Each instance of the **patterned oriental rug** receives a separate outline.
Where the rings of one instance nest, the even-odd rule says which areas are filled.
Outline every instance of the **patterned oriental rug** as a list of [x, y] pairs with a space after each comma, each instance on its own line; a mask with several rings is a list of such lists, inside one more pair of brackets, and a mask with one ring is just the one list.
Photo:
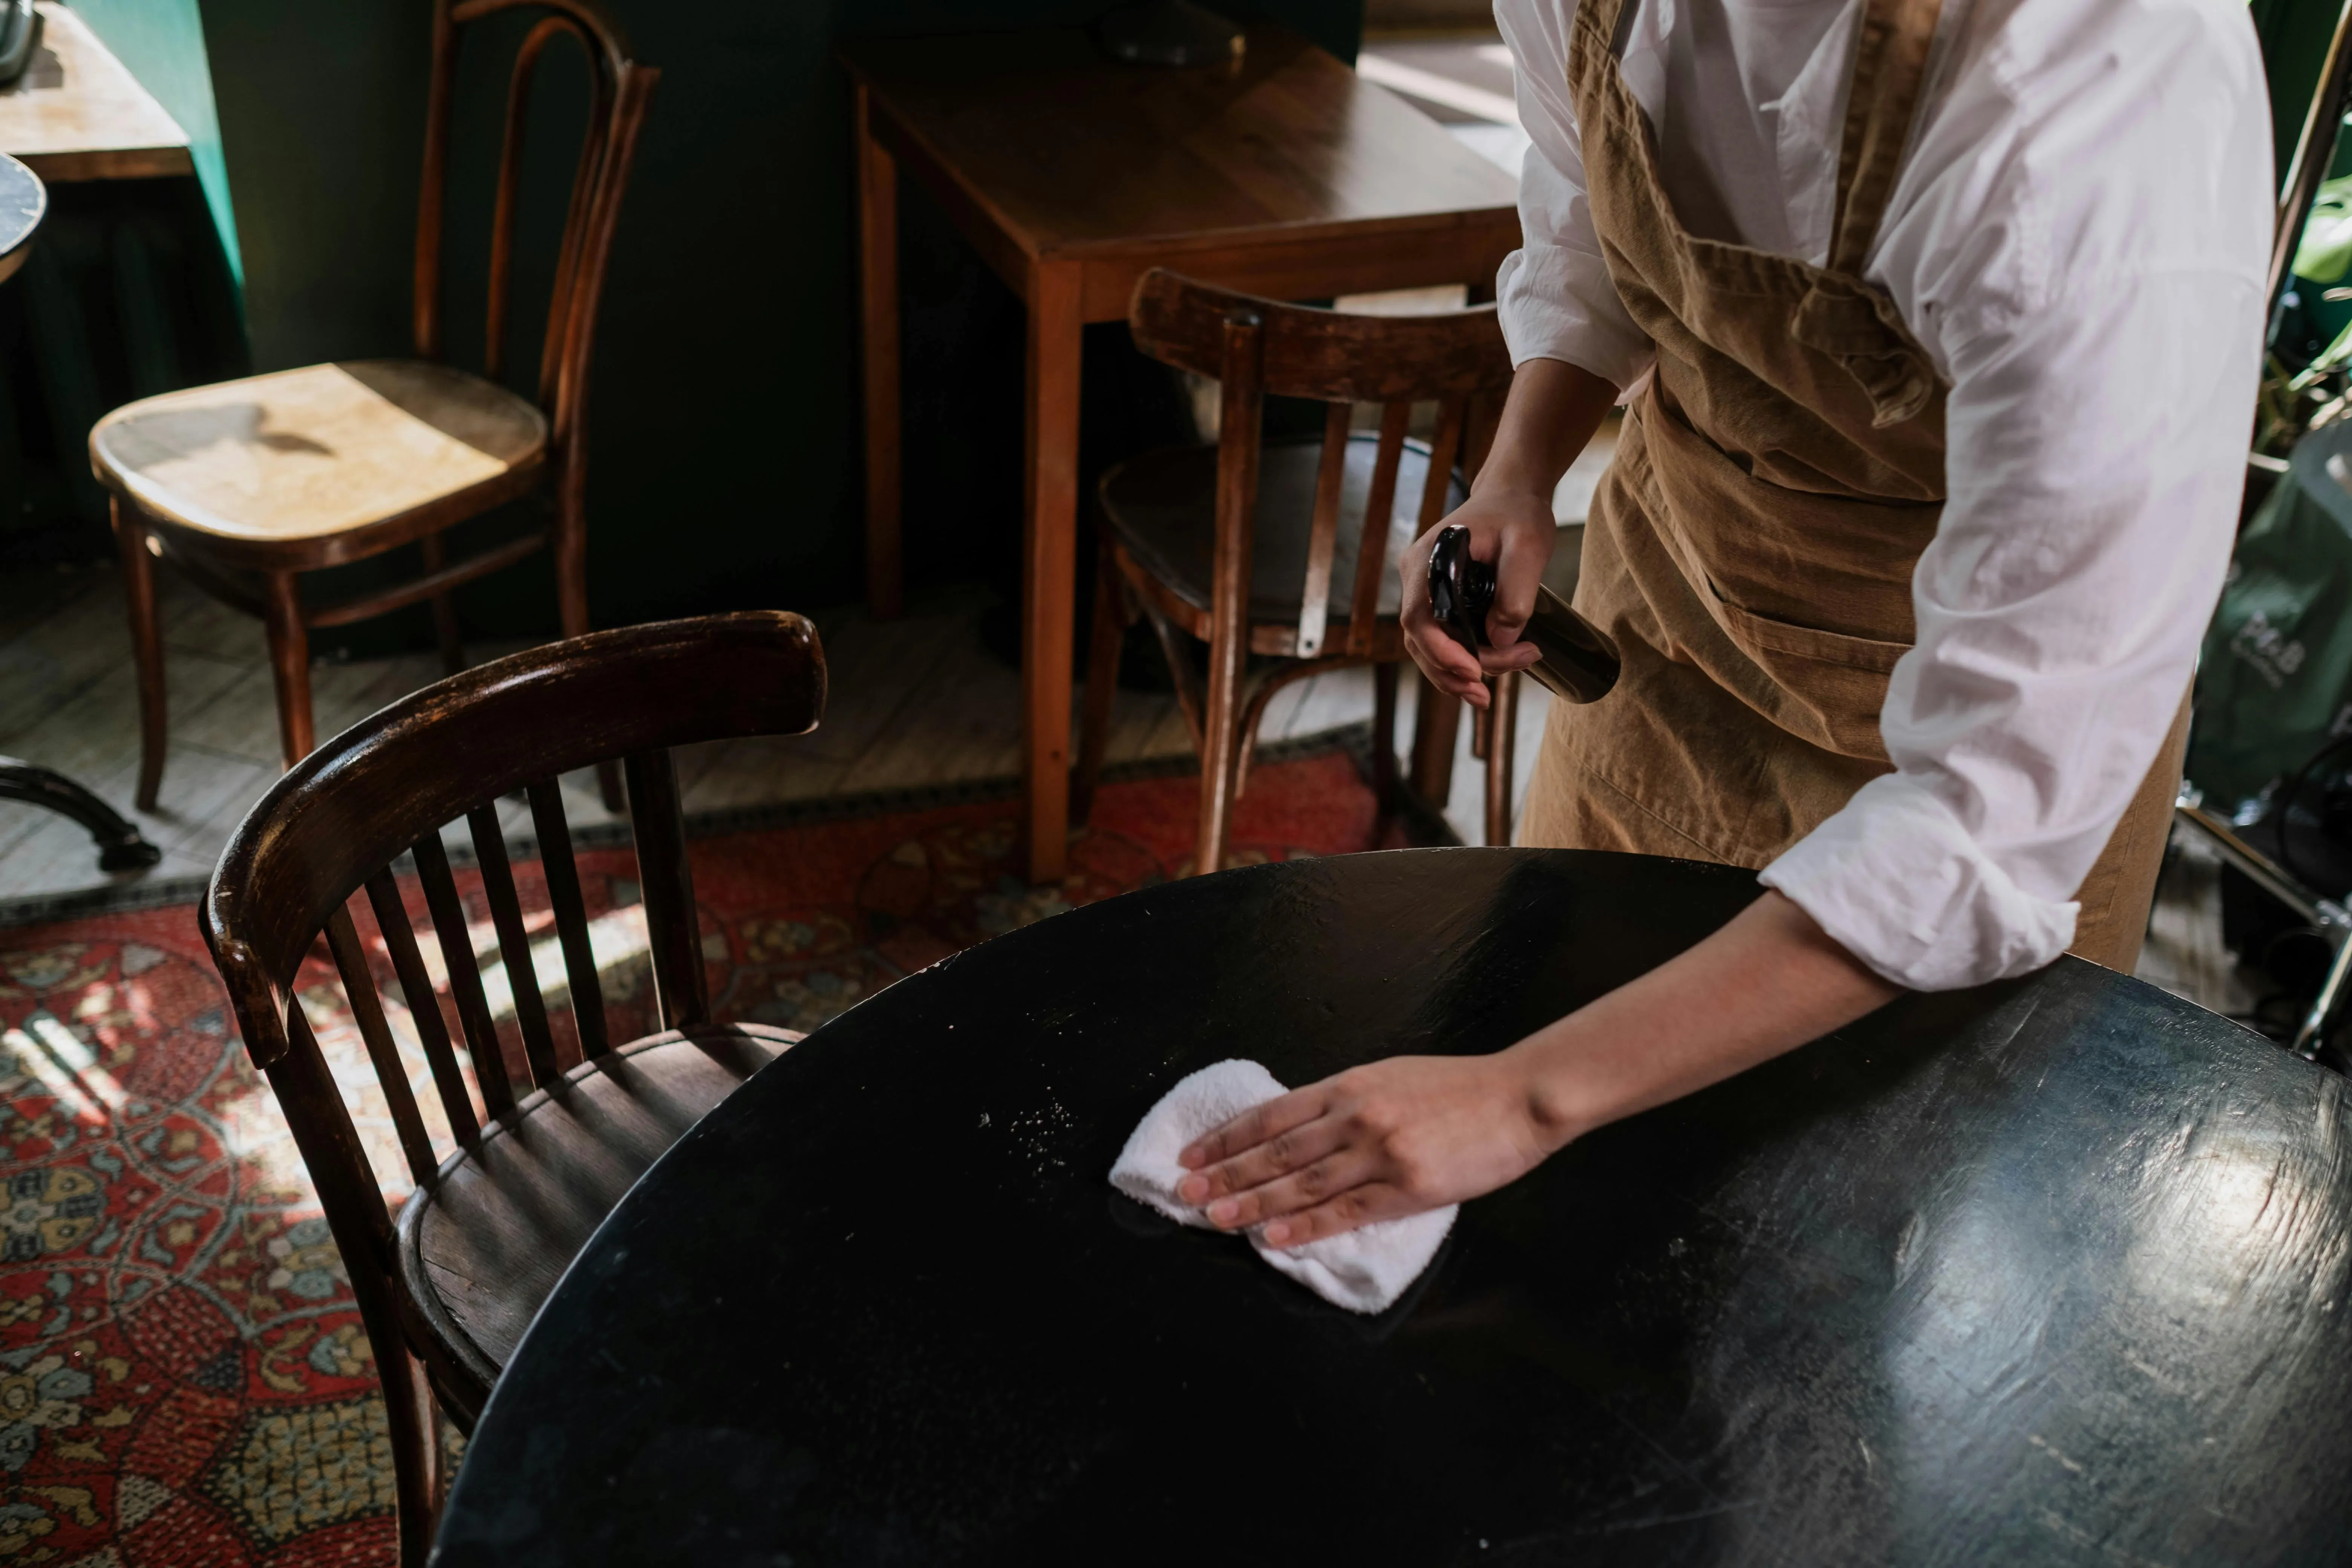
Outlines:
[[[275, 1101], [236, 1041], [190, 907], [179, 904], [0, 931], [0, 1568], [44, 1562], [63, 1568], [291, 1568], [394, 1563], [393, 1468], [369, 1347], [340, 1261]], [[1187, 870], [1196, 796], [1189, 775], [1108, 783], [1061, 889], [1034, 890], [1013, 873], [1014, 805], [1007, 788], [945, 804], [836, 806], [823, 820], [701, 824], [693, 856], [713, 994], [722, 1016], [808, 1029], [914, 970], [988, 936]], [[1276, 859], [1374, 847], [1375, 804], [1354, 759], [1335, 737], [1261, 763], [1237, 812], [1237, 858]], [[629, 852], [604, 847], [579, 857], [615, 1040], [651, 1031], [652, 993]], [[315, 958], [297, 985], [391, 1195], [405, 1190], [386, 1117], [330, 965]], [[496, 948], [475, 875], [459, 873], [487, 967]], [[525, 908], [545, 905], [535, 861], [516, 866]], [[395, 1018], [426, 1107], [423, 1062], [404, 1013]], [[495, 1006], [505, 977], [487, 974]]]

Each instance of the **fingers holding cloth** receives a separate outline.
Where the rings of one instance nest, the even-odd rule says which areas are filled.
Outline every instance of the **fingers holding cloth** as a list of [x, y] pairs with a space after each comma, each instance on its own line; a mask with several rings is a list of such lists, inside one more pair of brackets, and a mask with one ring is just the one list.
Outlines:
[[1244, 1233], [1265, 1262], [1338, 1305], [1365, 1314], [1384, 1310], [1426, 1268], [1453, 1225], [1460, 1201], [1502, 1185], [1538, 1163], [1548, 1150], [1519, 1104], [1524, 1093], [1497, 1058], [1397, 1058], [1368, 1065], [1290, 1092], [1258, 1063], [1228, 1059], [1180, 1080], [1139, 1125], [1110, 1173], [1114, 1187], [1182, 1224]]

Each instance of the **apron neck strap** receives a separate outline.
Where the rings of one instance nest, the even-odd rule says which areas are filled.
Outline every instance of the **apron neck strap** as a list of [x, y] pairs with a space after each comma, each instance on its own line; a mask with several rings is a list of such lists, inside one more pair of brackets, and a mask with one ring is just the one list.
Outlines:
[[1580, 0], [1580, 10], [1600, 36], [1610, 40], [1610, 54], [1612, 58], [1621, 58], [1625, 35], [1636, 13], [1638, 0]]
[[[1898, 173], [1922, 94], [1942, 0], [1864, 0], [1840, 156], [1836, 207], [1827, 268], [1832, 272], [1858, 277], [1874, 242]], [[1622, 0], [1598, 0], [1604, 13]]]

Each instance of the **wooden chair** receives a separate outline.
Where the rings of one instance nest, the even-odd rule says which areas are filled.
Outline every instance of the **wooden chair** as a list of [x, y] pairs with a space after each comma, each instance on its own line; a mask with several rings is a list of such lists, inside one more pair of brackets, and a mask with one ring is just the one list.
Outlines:
[[[1467, 498], [1455, 461], [1475, 472], [1514, 370], [1491, 304], [1434, 316], [1370, 317], [1261, 300], [1155, 269], [1138, 281], [1129, 318], [1137, 344], [1153, 357], [1221, 383], [1219, 443], [1138, 456], [1106, 473], [1099, 485], [1102, 548], [1072, 815], [1086, 821], [1106, 746], [1120, 641], [1138, 610], [1150, 620], [1176, 683], [1180, 704], [1202, 762], [1197, 871], [1217, 869], [1228, 846], [1232, 803], [1244, 790], [1259, 725], [1272, 695], [1291, 682], [1330, 669], [1370, 663], [1375, 668], [1374, 767], [1384, 811], [1394, 793], [1401, 553], [1412, 541]], [[1487, 841], [1507, 843], [1516, 677], [1497, 683], [1495, 706], [1481, 715], [1475, 751], [1487, 764]], [[1273, 395], [1328, 404], [1320, 442], [1265, 443], [1263, 399]], [[1439, 405], [1433, 441], [1407, 439], [1415, 404]], [[1352, 432], [1355, 405], [1383, 405], [1378, 436]], [[1454, 728], [1425, 724], [1416, 752], [1431, 751], [1431, 730], [1450, 764]], [[1181, 631], [1210, 645], [1205, 680], [1177, 635]], [[1250, 677], [1249, 654], [1284, 660]], [[1437, 706], [1423, 688], [1424, 721]]]
[[[749, 1074], [800, 1037], [782, 1029], [713, 1024], [671, 747], [716, 738], [803, 732], [819, 721], [826, 685], [822, 650], [808, 622], [782, 612], [750, 612], [591, 634], [482, 665], [423, 689], [343, 732], [296, 764], [250, 811], [225, 849], [200, 918], [252, 1060], [266, 1073], [296, 1138], [346, 1266], [385, 1389], [397, 1474], [403, 1562], [422, 1563], [443, 1493], [435, 1405], [467, 1431], [522, 1332], [581, 1245], [648, 1164]], [[623, 758], [661, 1032], [626, 1044], [608, 1038], [603, 991], [557, 777], [613, 757]], [[416, 1190], [394, 1218], [295, 988], [299, 970], [323, 933]], [[495, 808], [510, 792], [528, 791], [579, 1046], [553, 1031]], [[434, 1096], [456, 1139], [446, 1159], [430, 1141], [349, 903], [362, 890], [429, 1067]], [[439, 829], [461, 816], [468, 822], [513, 1022], [503, 1047]], [[392, 868], [411, 855], [447, 978], [445, 993], [480, 1093], [474, 1100]]]
[[[266, 622], [285, 759], [289, 765], [313, 745], [308, 640], [311, 629], [340, 626], [429, 600], [445, 665], [454, 673], [465, 662], [450, 591], [551, 544], [564, 634], [587, 630], [584, 550], [585, 408], [593, 325], [623, 192], [657, 73], [632, 59], [627, 41], [593, 0], [433, 0], [433, 53], [415, 272], [415, 359], [318, 364], [142, 399], [106, 415], [89, 437], [94, 474], [110, 492], [138, 675], [142, 741], [137, 805], [154, 808], [166, 753], [166, 688], [151, 556], [169, 557], [194, 584]], [[482, 374], [442, 364], [441, 248], [458, 34], [471, 23], [515, 9], [543, 14], [524, 36], [512, 65], [493, 216]], [[556, 263], [533, 402], [503, 387], [519, 182], [530, 89], [542, 52], [562, 36], [580, 45], [592, 78], [591, 105]], [[421, 573], [402, 584], [327, 604], [305, 603], [299, 574], [368, 558], [414, 542]], [[535, 494], [548, 516], [531, 531], [453, 563], [445, 557], [444, 531], [503, 503]]]

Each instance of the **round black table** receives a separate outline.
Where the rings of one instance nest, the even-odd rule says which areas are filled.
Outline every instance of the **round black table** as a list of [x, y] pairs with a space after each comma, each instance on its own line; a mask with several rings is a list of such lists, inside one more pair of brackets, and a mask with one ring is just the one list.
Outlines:
[[0, 280], [4, 280], [20, 268], [28, 252], [29, 243], [47, 213], [46, 185], [27, 166], [15, 158], [0, 153]]
[[[50, 769], [16, 758], [0, 755], [0, 799], [37, 805], [73, 818], [90, 833], [100, 854], [100, 868], [110, 872], [142, 869], [160, 862], [162, 850], [144, 840], [134, 826], [82, 786]], [[0, 282], [14, 277], [30, 255], [33, 239], [46, 215], [47, 198], [45, 184], [17, 159], [0, 153]]]
[[2073, 959], [2021, 982], [1903, 1000], [1853, 1027], [1707, 1092], [1593, 1134], [1507, 1190], [1469, 1205], [1430, 1273], [1387, 1315], [1353, 1318], [1275, 1275], [1237, 1239], [1173, 1227], [1108, 1190], [1105, 1173], [1138, 1117], [1181, 1074], [1225, 1056], [1255, 1057], [1293, 1084], [1384, 1054], [1492, 1050], [1693, 942], [1757, 894], [1752, 876], [1718, 868], [1601, 854], [1466, 849], [1375, 854], [1264, 867], [1152, 889], [1024, 928], [904, 981], [844, 1016], [759, 1073], [648, 1172], [571, 1268], [495, 1389], [447, 1505], [440, 1564], [1295, 1563], [2340, 1563], [2352, 1559], [2352, 1135], [2343, 1080], [2156, 989]]

